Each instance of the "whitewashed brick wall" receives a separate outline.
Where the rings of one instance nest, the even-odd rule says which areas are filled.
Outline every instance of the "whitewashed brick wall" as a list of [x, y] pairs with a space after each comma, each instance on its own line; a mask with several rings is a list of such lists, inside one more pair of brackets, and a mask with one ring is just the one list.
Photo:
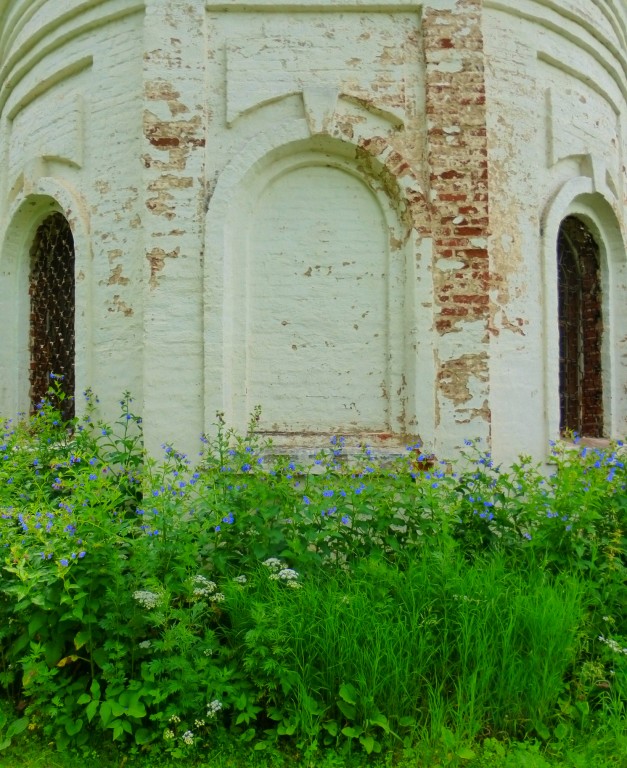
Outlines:
[[559, 428], [556, 239], [560, 221], [571, 212], [583, 217], [601, 244], [604, 291], [604, 408], [607, 434], [627, 433], [626, 310], [627, 9], [623, 0], [595, 4], [585, 0], [449, 0], [357, 2], [208, 2], [190, 0], [0, 0], [0, 412], [28, 409], [29, 249], [36, 227], [52, 209], [66, 213], [76, 244], [77, 395], [91, 385], [100, 395], [104, 415], [113, 415], [122, 390], [131, 390], [145, 419], [148, 446], [170, 441], [191, 452], [219, 409], [240, 429], [256, 404], [262, 405], [261, 428], [292, 449], [322, 442], [335, 431], [391, 449], [418, 437], [440, 456], [450, 455], [468, 438], [480, 437], [503, 460], [523, 451], [541, 457]]

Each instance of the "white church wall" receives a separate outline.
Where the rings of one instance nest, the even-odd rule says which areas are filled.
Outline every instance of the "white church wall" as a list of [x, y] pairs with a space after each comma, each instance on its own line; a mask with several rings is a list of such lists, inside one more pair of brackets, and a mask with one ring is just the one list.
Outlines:
[[624, 316], [625, 268], [625, 115], [627, 110], [625, 22], [626, 10], [620, 3], [609, 3], [603, 8], [580, 2], [547, 3], [527, 0], [514, 4], [487, 0], [483, 19], [487, 72], [486, 78], [490, 159], [490, 256], [497, 281], [492, 291], [490, 366], [493, 449], [500, 456], [513, 459], [523, 443], [527, 452], [539, 456], [550, 440], [559, 436], [559, 406], [556, 245], [560, 221], [571, 212], [604, 220], [593, 232], [601, 245], [602, 270], [607, 288], [604, 297], [604, 392], [608, 434], [619, 436], [627, 431], [624, 402], [625, 376], [622, 347], [627, 329]]
[[0, 352], [1, 401], [4, 413], [29, 410], [28, 293], [29, 249], [37, 227], [47, 214], [57, 209], [67, 217], [74, 235], [76, 258], [76, 368], [78, 397], [89, 386], [96, 390], [108, 415], [113, 415], [123, 388], [141, 397], [141, 356], [142, 316], [141, 290], [143, 251], [139, 196], [139, 177], [142, 15], [139, 3], [95, 4], [80, 14], [77, 3], [11, 4], [10, 24], [3, 27], [0, 74], [1, 144], [0, 187], [3, 203], [0, 209], [0, 310], [3, 331]]

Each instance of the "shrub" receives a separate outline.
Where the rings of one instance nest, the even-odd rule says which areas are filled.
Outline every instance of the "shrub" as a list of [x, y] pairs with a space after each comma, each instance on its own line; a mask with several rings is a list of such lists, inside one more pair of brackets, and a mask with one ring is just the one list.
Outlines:
[[323, 745], [376, 752], [384, 746], [409, 747], [419, 739], [467, 742], [488, 737], [523, 738], [530, 734], [559, 743], [609, 725], [621, 732], [626, 698], [627, 646], [625, 557], [626, 473], [619, 451], [554, 448], [551, 475], [523, 459], [507, 471], [472, 445], [457, 467], [427, 459], [416, 445], [394, 462], [377, 460], [369, 448], [347, 461], [341, 436], [308, 465], [297, 464], [256, 439], [254, 414], [247, 434], [238, 437], [219, 418], [214, 439], [205, 437], [198, 465], [168, 445], [160, 462], [143, 455], [140, 422], [127, 395], [121, 401], [121, 418], [112, 426], [95, 421], [95, 398], [88, 392], [86, 417], [64, 424], [54, 403], [55, 388], [33, 417], [5, 422], [0, 447], [0, 684], [18, 713], [0, 748], [28, 727], [55, 739], [59, 748], [87, 746], [96, 734], [180, 757], [212, 744], [218, 733], [227, 732], [260, 748], [282, 743], [309, 751]]

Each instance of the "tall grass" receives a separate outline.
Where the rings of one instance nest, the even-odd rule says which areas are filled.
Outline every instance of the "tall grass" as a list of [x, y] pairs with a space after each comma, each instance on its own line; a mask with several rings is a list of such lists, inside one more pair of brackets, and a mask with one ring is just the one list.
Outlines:
[[[319, 572], [299, 589], [288, 589], [262, 572], [248, 589], [233, 588], [229, 596], [231, 624], [224, 634], [233, 647], [242, 649], [244, 668], [263, 682], [265, 705], [285, 713], [287, 697], [293, 722], [307, 709], [302, 703], [310, 699], [309, 716], [297, 726], [305, 733], [322, 727], [325, 722], [353, 721], [365, 732], [373, 729], [382, 714], [393, 733], [410, 724], [415, 732], [438, 736], [445, 725], [470, 740], [492, 734], [522, 736], [539, 723], [553, 724], [558, 698], [565, 693], [568, 672], [578, 655], [578, 631], [583, 613], [581, 587], [576, 579], [566, 576], [553, 579], [537, 568], [512, 571], [503, 557], [481, 557], [470, 564], [458, 550], [429, 552], [391, 564], [380, 558], [369, 558], [348, 571]], [[342, 694], [342, 687], [351, 686], [350, 702]]]

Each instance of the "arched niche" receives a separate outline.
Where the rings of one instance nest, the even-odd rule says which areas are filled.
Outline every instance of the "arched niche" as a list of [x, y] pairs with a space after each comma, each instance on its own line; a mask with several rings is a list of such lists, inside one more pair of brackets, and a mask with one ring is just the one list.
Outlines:
[[75, 414], [74, 396], [75, 392], [75, 252], [73, 235], [68, 221], [61, 212], [52, 212], [37, 227], [30, 250], [29, 291], [30, 308], [29, 335], [29, 372], [31, 408], [35, 407], [46, 397], [53, 375], [56, 380], [56, 385], [64, 396], [58, 404], [65, 419], [71, 419]]
[[434, 434], [427, 392], [422, 391], [424, 419], [417, 423], [416, 368], [427, 358], [420, 375], [429, 375], [430, 357], [416, 339], [427, 339], [432, 323], [426, 312], [420, 317], [417, 272], [426, 265], [417, 264], [415, 234], [403, 219], [403, 196], [391, 175], [372, 157], [365, 158], [355, 146], [324, 135], [311, 136], [303, 120], [299, 137], [260, 149], [248, 147], [220, 177], [207, 216], [205, 349], [207, 414], [224, 411], [228, 422], [243, 427], [255, 405], [262, 408], [259, 429], [290, 445], [305, 445], [331, 433], [357, 434], [371, 441], [402, 441], [419, 431]]
[[[613, 208], [603, 195], [596, 191], [592, 180], [586, 177], [577, 177], [564, 184], [546, 210], [543, 219], [543, 264], [545, 341], [545, 371], [547, 415], [547, 438], [556, 439], [564, 428], [571, 429], [571, 425], [564, 422], [562, 390], [564, 383], [560, 368], [560, 357], [564, 358], [563, 339], [561, 334], [560, 281], [558, 251], [570, 224], [578, 225], [583, 239], [579, 247], [583, 248], [586, 241], [597, 249], [598, 271], [598, 321], [599, 337], [588, 342], [598, 347], [600, 362], [600, 379], [590, 387], [596, 388], [601, 398], [602, 426], [592, 428], [589, 437], [621, 437], [627, 429], [627, 366], [625, 362], [627, 351], [627, 260], [625, 240]], [[588, 300], [589, 307], [593, 307], [593, 300]], [[580, 424], [588, 431], [585, 421]], [[586, 342], [581, 338], [580, 346]]]
[[559, 363], [560, 434], [578, 434], [596, 438], [604, 436], [603, 397], [604, 388], [602, 356], [603, 338], [603, 295], [598, 243], [584, 221], [577, 216], [569, 215], [561, 221], [557, 242]]
[[50, 216], [61, 215], [68, 224], [73, 243], [75, 257], [73, 271], [75, 290], [74, 345], [75, 365], [74, 369], [75, 391], [81, 391], [88, 387], [91, 349], [90, 336], [90, 324], [87, 314], [91, 301], [89, 293], [91, 261], [87, 219], [78, 197], [64, 185], [48, 177], [40, 178], [30, 191], [16, 200], [8, 216], [8, 225], [1, 237], [0, 260], [0, 326], [3, 330], [0, 346], [0, 413], [8, 415], [28, 411], [31, 404], [31, 315], [30, 282], [32, 274], [32, 249], [39, 229]]

